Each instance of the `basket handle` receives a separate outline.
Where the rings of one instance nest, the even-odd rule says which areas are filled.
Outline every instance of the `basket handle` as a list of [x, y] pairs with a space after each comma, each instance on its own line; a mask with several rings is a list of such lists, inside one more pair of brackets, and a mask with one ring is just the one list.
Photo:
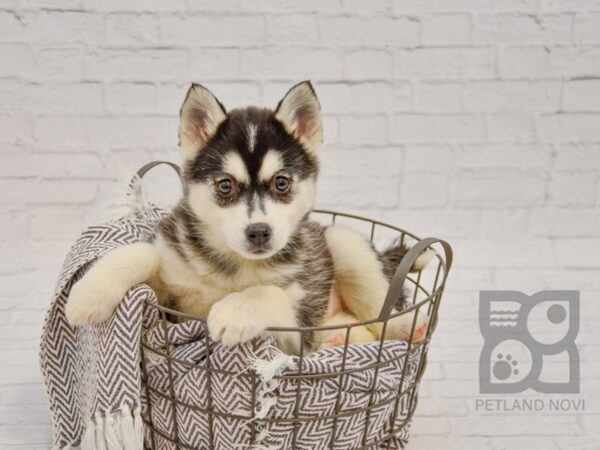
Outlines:
[[380, 312], [378, 319], [384, 321], [388, 320], [391, 313], [398, 299], [401, 295], [405, 280], [413, 265], [417, 258], [428, 248], [434, 243], [438, 243], [442, 246], [445, 256], [443, 264], [444, 270], [444, 279], [441, 285], [443, 284], [452, 264], [453, 258], [453, 254], [451, 246], [445, 241], [440, 239], [430, 237], [421, 240], [409, 250], [402, 259], [393, 276], [383, 305]]
[[149, 171], [153, 168], [160, 165], [166, 165], [172, 168], [177, 174], [181, 181], [182, 178], [181, 171], [179, 166], [174, 163], [168, 161], [160, 160], [152, 161], [144, 165], [138, 170], [136, 174], [140, 179]]

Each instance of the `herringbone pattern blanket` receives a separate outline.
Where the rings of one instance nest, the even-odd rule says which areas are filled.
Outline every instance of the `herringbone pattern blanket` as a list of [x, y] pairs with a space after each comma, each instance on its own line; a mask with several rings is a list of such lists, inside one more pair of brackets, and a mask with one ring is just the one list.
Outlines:
[[[144, 447], [163, 449], [187, 448], [204, 449], [289, 449], [295, 444], [298, 449], [351, 449], [380, 440], [393, 428], [399, 427], [407, 420], [409, 392], [399, 400], [398, 414], [393, 414], [397, 401], [388, 401], [397, 395], [404, 364], [405, 342], [385, 341], [381, 361], [391, 361], [376, 370], [367, 366], [376, 362], [379, 342], [348, 347], [344, 376], [340, 381], [343, 347], [332, 348], [304, 357], [301, 369], [298, 358], [284, 355], [275, 349], [273, 339], [266, 337], [230, 349], [206, 339], [204, 322], [192, 321], [164, 326], [156, 309], [147, 306], [157, 302], [154, 291], [143, 285], [131, 290], [108, 322], [91, 327], [71, 327], [65, 319], [64, 308], [70, 287], [96, 259], [113, 248], [149, 238], [164, 212], [152, 207], [143, 217], [123, 219], [87, 229], [67, 256], [45, 324], [41, 347], [41, 365], [50, 401], [56, 449], [140, 449]], [[414, 383], [421, 353], [416, 349], [408, 360], [404, 388]], [[403, 448], [407, 440], [407, 422], [388, 448]], [[334, 374], [325, 378], [309, 377], [301, 380], [297, 406], [297, 380], [291, 377], [300, 370], [304, 374]], [[146, 351], [144, 359], [147, 379], [141, 375], [142, 342], [158, 351]], [[160, 353], [168, 353], [175, 359], [170, 364]], [[337, 421], [327, 417], [340, 411]], [[172, 394], [178, 399], [175, 407], [171, 400]], [[205, 371], [208, 363], [216, 372]], [[366, 438], [364, 423], [369, 420]], [[369, 414], [363, 409], [371, 405]], [[293, 417], [304, 418], [295, 423]], [[172, 443], [178, 440], [183, 446]]]

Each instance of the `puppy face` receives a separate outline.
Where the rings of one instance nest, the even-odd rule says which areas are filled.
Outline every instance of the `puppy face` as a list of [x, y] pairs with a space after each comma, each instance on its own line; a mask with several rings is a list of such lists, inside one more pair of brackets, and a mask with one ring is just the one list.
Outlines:
[[186, 158], [186, 197], [190, 208], [202, 224], [207, 242], [221, 251], [233, 253], [247, 259], [263, 259], [274, 255], [285, 247], [301, 220], [312, 209], [318, 165], [317, 156], [322, 134], [319, 103], [309, 82], [304, 82], [293, 87], [281, 101], [275, 111], [251, 107], [227, 112], [210, 92], [201, 86], [194, 85], [189, 91], [181, 111], [180, 144]]

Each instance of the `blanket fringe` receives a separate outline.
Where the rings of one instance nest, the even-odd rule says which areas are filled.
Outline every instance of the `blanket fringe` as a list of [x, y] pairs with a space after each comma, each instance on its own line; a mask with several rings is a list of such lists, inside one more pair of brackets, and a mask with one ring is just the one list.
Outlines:
[[[275, 392], [279, 386], [279, 381], [273, 378], [285, 370], [290, 369], [296, 366], [295, 358], [282, 352], [276, 347], [272, 345], [268, 348], [271, 357], [267, 359], [260, 358], [257, 356], [248, 360], [248, 365], [259, 375], [261, 382], [256, 394], [256, 399], [258, 407], [255, 412], [253, 420], [265, 418], [272, 407], [276, 405], [278, 400]], [[276, 448], [266, 442], [269, 438], [269, 429], [267, 425], [264, 429], [260, 430], [256, 439], [256, 444], [251, 447], [251, 450], [273, 450]]]
[[274, 379], [275, 376], [280, 374], [285, 370], [295, 367], [295, 358], [282, 352], [274, 346], [270, 346], [268, 349], [270, 353], [270, 359], [263, 359], [256, 356], [248, 361], [250, 367], [259, 375], [261, 382], [257, 394], [257, 404], [259, 406], [255, 412], [255, 416], [253, 420], [266, 417], [271, 408], [277, 403], [277, 399], [273, 394], [279, 385], [279, 381]]
[[128, 182], [128, 186], [125, 194], [116, 199], [113, 204], [108, 208], [107, 215], [109, 220], [116, 220], [127, 217], [144, 217], [152, 207], [151, 203], [146, 198], [142, 189], [142, 179], [136, 174], [132, 176], [126, 175]]
[[79, 447], [67, 447], [67, 449], [94, 450], [143, 450], [143, 425], [141, 415], [141, 409], [138, 407], [132, 410], [128, 406], [124, 406], [121, 410], [109, 414], [97, 413], [90, 419], [87, 422], [81, 443]]

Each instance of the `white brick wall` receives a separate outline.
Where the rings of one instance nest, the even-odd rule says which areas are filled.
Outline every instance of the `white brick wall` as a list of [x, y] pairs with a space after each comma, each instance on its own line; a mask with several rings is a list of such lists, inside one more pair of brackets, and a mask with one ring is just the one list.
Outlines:
[[[121, 173], [157, 157], [176, 160], [177, 110], [190, 80], [206, 83], [229, 107], [251, 102], [273, 106], [290, 84], [307, 77], [314, 81], [325, 113], [326, 143], [318, 205], [357, 212], [399, 224], [420, 234], [445, 237], [454, 245], [457, 256], [413, 430], [412, 449], [598, 449], [600, 438], [600, 334], [596, 323], [600, 317], [600, 128], [600, 2], [596, 0], [286, 0], [174, 1], [150, 0], [0, 0], [0, 282], [4, 289], [0, 306], [0, 449], [48, 449], [51, 431], [36, 358], [41, 324], [62, 259], [83, 226], [98, 217], [102, 206], [122, 188]], [[476, 412], [478, 354], [482, 342], [477, 323], [477, 297], [480, 289], [519, 289], [528, 292], [552, 288], [582, 290], [582, 325], [578, 341], [582, 357], [582, 395], [587, 401], [585, 414], [496, 414]], [[155, 196], [168, 201], [176, 196], [177, 183], [165, 172], [153, 176]]]

